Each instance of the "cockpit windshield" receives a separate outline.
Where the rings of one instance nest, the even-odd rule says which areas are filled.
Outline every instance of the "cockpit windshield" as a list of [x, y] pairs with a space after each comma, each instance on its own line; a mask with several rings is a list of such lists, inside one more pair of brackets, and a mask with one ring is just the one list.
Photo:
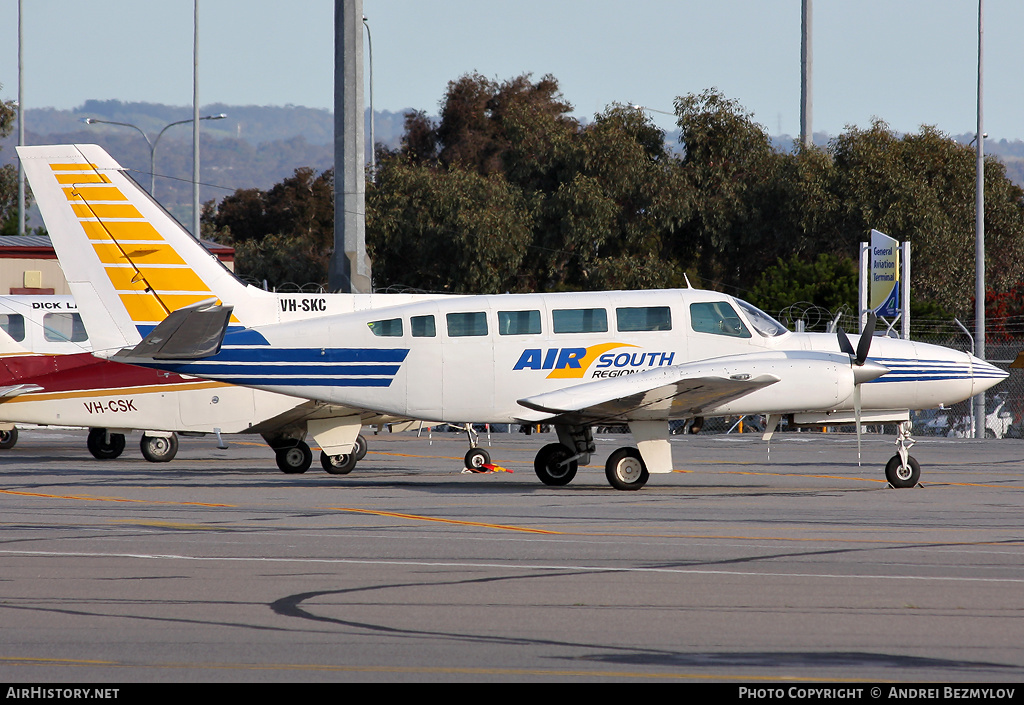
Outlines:
[[734, 299], [742, 310], [751, 324], [757, 332], [766, 337], [774, 337], [782, 335], [789, 331], [786, 327], [764, 312], [748, 303], [739, 299]]

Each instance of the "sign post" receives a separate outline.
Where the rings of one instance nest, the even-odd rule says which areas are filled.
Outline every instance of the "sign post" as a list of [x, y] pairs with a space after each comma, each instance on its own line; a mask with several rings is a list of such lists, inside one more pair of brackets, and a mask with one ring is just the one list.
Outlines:
[[910, 298], [909, 294], [910, 268], [910, 242], [900, 243], [882, 232], [872, 229], [870, 242], [861, 244], [860, 263], [860, 291], [859, 312], [862, 332], [868, 311], [874, 311], [880, 318], [890, 320], [889, 329], [893, 327], [897, 318], [901, 321], [900, 338], [910, 339]]

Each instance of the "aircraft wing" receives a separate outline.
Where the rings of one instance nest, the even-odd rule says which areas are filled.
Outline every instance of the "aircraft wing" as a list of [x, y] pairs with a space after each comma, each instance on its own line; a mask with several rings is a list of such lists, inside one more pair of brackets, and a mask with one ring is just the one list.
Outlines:
[[704, 410], [718, 406], [780, 381], [780, 377], [770, 374], [729, 373], [707, 364], [698, 363], [651, 369], [639, 373], [588, 382], [518, 400], [519, 404], [540, 414], [524, 414], [523, 420], [532, 422], [557, 419], [562, 422], [579, 423], [649, 419], [683, 418], [702, 414]]

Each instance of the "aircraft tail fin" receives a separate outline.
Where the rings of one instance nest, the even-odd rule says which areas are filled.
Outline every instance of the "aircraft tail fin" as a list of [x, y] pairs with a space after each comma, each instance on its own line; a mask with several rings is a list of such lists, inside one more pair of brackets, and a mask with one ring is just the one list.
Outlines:
[[0, 357], [22, 355], [30, 354], [28, 349], [14, 339], [6, 330], [0, 329]]
[[[135, 347], [173, 312], [210, 300], [236, 307], [249, 296], [249, 287], [242, 283], [136, 183], [115, 160], [97, 145], [17, 146], [18, 153], [64, 272], [97, 352]], [[245, 323], [232, 316], [231, 323]]]

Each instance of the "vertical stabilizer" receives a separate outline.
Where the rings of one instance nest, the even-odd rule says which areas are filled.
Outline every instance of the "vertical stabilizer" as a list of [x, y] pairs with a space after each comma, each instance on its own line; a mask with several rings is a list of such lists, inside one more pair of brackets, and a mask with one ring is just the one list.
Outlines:
[[113, 351], [136, 345], [172, 312], [211, 299], [240, 301], [248, 297], [247, 288], [142, 189], [103, 149], [96, 145], [19, 146], [17, 150], [70, 287], [79, 306], [96, 352]]

